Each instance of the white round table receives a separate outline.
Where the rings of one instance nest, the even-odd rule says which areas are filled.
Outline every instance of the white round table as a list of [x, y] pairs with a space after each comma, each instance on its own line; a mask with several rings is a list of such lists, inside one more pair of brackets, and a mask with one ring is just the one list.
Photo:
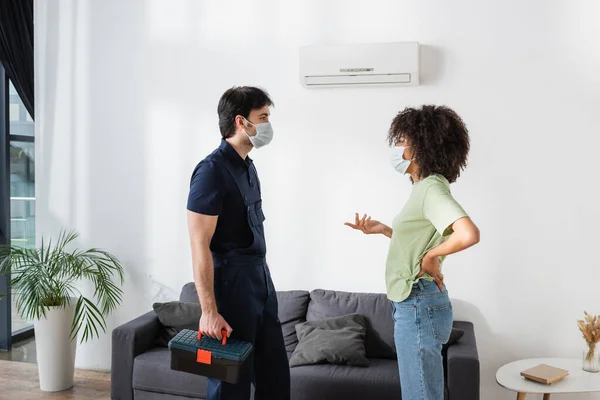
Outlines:
[[[497, 371], [496, 380], [499, 385], [507, 389], [518, 393], [517, 400], [524, 400], [527, 394], [544, 394], [544, 400], [549, 400], [552, 394], [579, 393], [600, 392], [600, 373], [593, 373], [587, 372], [582, 369], [582, 359], [577, 359], [547, 358], [541, 359], [530, 359], [513, 362], [503, 366]], [[568, 371], [569, 375], [561, 380], [550, 385], [541, 384], [524, 378], [519, 374], [523, 371], [536, 366], [540, 364], [545, 364]]]

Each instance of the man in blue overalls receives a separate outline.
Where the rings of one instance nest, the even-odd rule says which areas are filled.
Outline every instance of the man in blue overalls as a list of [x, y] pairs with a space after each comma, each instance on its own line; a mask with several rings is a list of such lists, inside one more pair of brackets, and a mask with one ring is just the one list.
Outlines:
[[192, 176], [187, 207], [195, 283], [202, 309], [199, 330], [204, 334], [219, 340], [223, 328], [229, 336], [254, 344], [253, 374], [239, 384], [234, 385], [211, 379], [208, 386], [208, 400], [249, 399], [251, 382], [255, 387], [255, 399], [289, 400], [290, 396], [290, 377], [288, 360], [278, 315], [278, 306], [275, 289], [266, 262], [266, 246], [263, 224], [265, 217], [262, 210], [261, 189], [256, 169], [248, 155], [251, 150], [266, 145], [271, 141], [273, 134], [269, 119], [272, 102], [267, 93], [255, 87], [235, 87], [223, 93], [218, 106], [219, 123], [222, 139], [220, 147], [198, 164]]

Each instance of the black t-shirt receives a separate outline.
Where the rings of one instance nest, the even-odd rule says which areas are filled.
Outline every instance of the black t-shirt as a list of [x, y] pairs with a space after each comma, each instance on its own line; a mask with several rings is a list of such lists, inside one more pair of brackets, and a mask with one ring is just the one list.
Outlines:
[[252, 244], [254, 237], [248, 223], [248, 216], [244, 200], [233, 178], [226, 169], [215, 161], [216, 156], [222, 155], [219, 162], [225, 162], [237, 172], [241, 173], [248, 181], [252, 190], [260, 191], [258, 177], [252, 160], [248, 157], [244, 160], [228, 142], [223, 140], [219, 148], [198, 164], [193, 173], [191, 181], [187, 205], [187, 210], [201, 214], [215, 216], [219, 216], [215, 233], [211, 243], [211, 251], [218, 253], [223, 253], [233, 250], [249, 248]]

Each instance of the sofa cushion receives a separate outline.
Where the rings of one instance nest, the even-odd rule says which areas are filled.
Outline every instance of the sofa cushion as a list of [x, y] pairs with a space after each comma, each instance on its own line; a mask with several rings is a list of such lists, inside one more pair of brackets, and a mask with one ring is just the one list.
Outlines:
[[364, 316], [357, 314], [331, 318], [318, 321], [310, 321], [296, 326], [299, 343], [290, 360], [290, 366], [318, 364], [328, 363], [332, 364], [361, 366], [365, 367], [369, 365], [369, 361], [365, 355], [366, 322]]
[[334, 399], [355, 400], [373, 399], [382, 400], [396, 400], [401, 399], [398, 366], [396, 360], [382, 359], [372, 359], [369, 368], [360, 367], [325, 364], [295, 367], [291, 369], [291, 388], [294, 400]]
[[194, 303], [198, 303], [199, 305], [199, 300], [195, 286], [196, 285], [192, 282], [188, 282], [190, 283], [185, 284], [182, 289], [179, 300], [182, 302]]
[[373, 294], [351, 293], [336, 291], [316, 290], [310, 293], [310, 301], [306, 317], [307, 321], [313, 321], [355, 313], [363, 315], [366, 319], [367, 323], [366, 350], [368, 358], [383, 358], [396, 359], [394, 339], [393, 307], [385, 294]]
[[206, 378], [197, 375], [175, 371], [170, 369], [170, 351], [165, 348], [155, 348], [137, 356], [134, 360], [133, 374], [132, 383], [133, 389], [196, 398], [206, 399], [206, 394], [208, 382]]
[[183, 329], [198, 330], [199, 321], [202, 313], [199, 303], [194, 303], [173, 301], [164, 303], [154, 303], [153, 308], [158, 317], [162, 327], [158, 336], [156, 344], [163, 347], [167, 347], [169, 341], [178, 333]]
[[284, 338], [285, 347], [288, 353], [293, 352], [298, 344], [298, 340], [295, 326], [306, 321], [306, 316], [309, 300], [309, 292], [305, 291], [284, 291], [282, 292], [277, 292], [278, 306], [278, 317], [280, 321]]

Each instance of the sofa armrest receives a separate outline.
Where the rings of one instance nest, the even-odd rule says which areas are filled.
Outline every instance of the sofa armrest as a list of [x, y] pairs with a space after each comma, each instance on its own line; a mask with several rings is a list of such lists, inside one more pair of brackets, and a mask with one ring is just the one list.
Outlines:
[[456, 343], [450, 346], [447, 351], [447, 384], [450, 400], [479, 400], [480, 396], [480, 365], [473, 323], [457, 321], [453, 326], [464, 331], [464, 336]]
[[158, 317], [153, 310], [114, 329], [112, 333], [111, 387], [111, 399], [116, 400], [133, 400], [133, 391], [132, 384], [134, 360], [138, 355], [154, 347], [155, 341], [161, 327]]

